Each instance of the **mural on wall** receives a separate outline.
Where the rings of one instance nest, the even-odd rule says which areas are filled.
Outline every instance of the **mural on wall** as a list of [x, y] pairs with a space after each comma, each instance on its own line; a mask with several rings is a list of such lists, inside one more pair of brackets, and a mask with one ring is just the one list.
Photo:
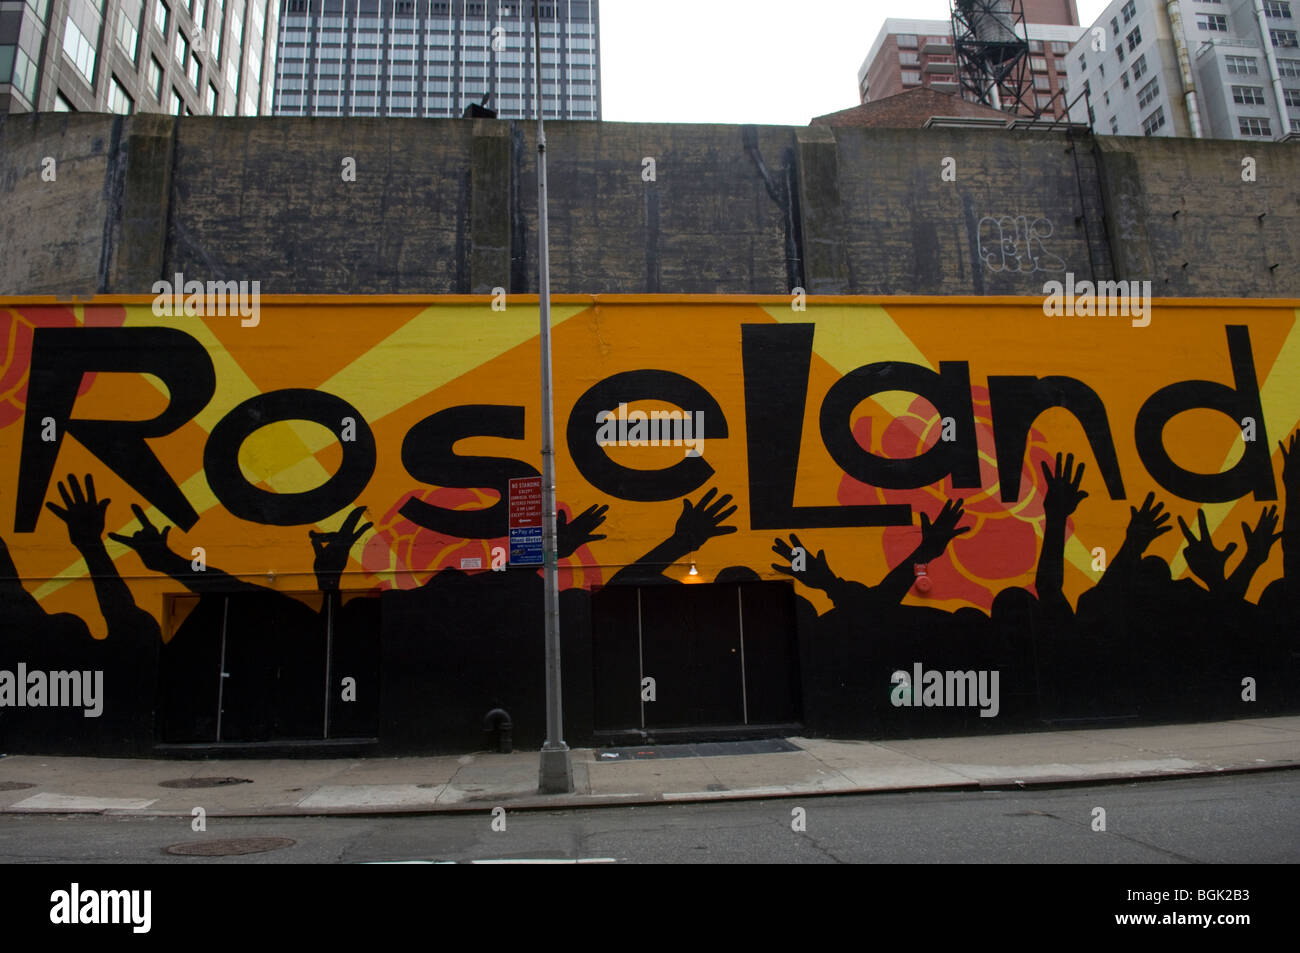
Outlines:
[[[600, 704], [618, 592], [703, 583], [735, 587], [753, 641], [759, 616], [794, 631], [760, 663], [798, 686], [771, 710], [816, 732], [851, 735], [1097, 719], [1246, 715], [1300, 704], [1300, 650], [1290, 629], [1300, 571], [1300, 447], [1300, 342], [1294, 302], [1159, 301], [1146, 328], [1119, 318], [1048, 317], [1037, 299], [810, 299], [804, 312], [777, 298], [559, 297], [554, 305], [559, 556], [568, 705]], [[0, 301], [5, 333], [0, 391], [0, 731], [8, 748], [137, 750], [148, 745], [380, 737], [414, 749], [472, 743], [487, 708], [513, 705], [524, 744], [541, 690], [541, 572], [507, 564], [508, 480], [539, 473], [536, 300], [511, 298], [503, 312], [484, 299], [265, 299], [253, 327], [234, 317], [156, 316], [147, 298], [72, 305], [23, 299]], [[1000, 698], [980, 709], [936, 703], [926, 671], [996, 672]], [[761, 593], [778, 581], [791, 618]]]

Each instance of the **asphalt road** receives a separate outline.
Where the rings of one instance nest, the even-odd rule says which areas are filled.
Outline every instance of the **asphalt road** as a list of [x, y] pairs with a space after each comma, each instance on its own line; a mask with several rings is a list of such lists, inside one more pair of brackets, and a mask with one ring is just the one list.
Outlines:
[[[622, 863], [1169, 863], [1300, 863], [1300, 770], [1208, 778], [1009, 792], [938, 792], [659, 805], [546, 812], [398, 817], [208, 818], [206, 832], [192, 832], [189, 820], [99, 816], [0, 815], [0, 863], [103, 863], [260, 864], [577, 859]], [[260, 853], [219, 857], [173, 856], [164, 851], [168, 846], [255, 837], [291, 838], [294, 845]], [[1097, 830], [1097, 808], [1104, 808], [1105, 830]], [[796, 808], [803, 811], [804, 830], [797, 830]]]

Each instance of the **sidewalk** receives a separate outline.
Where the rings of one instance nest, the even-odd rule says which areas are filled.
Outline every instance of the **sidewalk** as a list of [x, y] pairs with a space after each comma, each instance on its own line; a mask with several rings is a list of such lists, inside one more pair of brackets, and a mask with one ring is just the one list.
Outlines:
[[[487, 811], [499, 805], [511, 810], [930, 789], [967, 789], [1178, 776], [1300, 766], [1300, 716], [1199, 724], [1051, 732], [962, 738], [864, 742], [793, 738], [787, 742], [697, 746], [706, 756], [675, 746], [620, 750], [618, 758], [603, 749], [573, 749], [574, 794], [542, 796], [537, 793], [538, 752], [365, 759], [176, 761], [67, 757], [12, 756], [0, 758], [0, 813], [94, 813], [139, 816], [187, 816], [199, 805], [211, 816], [269, 816]], [[195, 779], [242, 779], [244, 783], [183, 786]], [[792, 748], [770, 753], [727, 753], [747, 748]]]

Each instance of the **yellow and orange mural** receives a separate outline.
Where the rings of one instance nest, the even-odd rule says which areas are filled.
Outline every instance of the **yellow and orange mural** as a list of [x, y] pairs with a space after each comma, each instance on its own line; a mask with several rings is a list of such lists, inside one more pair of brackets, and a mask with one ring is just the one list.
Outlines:
[[[1203, 520], [1230, 572], [1247, 551], [1264, 560], [1245, 580], [1250, 603], [1283, 574], [1283, 548], [1263, 545], [1267, 507], [1285, 508], [1284, 442], [1300, 425], [1298, 301], [1156, 300], [1146, 328], [1117, 317], [1047, 317], [1040, 298], [810, 298], [796, 310], [788, 298], [685, 296], [558, 296], [552, 304], [558, 497], [567, 524], [581, 530], [561, 559], [561, 588], [597, 591], [639, 562], [667, 581], [710, 581], [743, 568], [747, 578], [789, 581], [818, 614], [832, 611], [834, 594], [803, 585], [789, 567], [790, 534], [838, 575], [871, 587], [909, 560], [949, 501], [963, 500], [959, 519], [901, 599], [908, 606], [989, 613], [1004, 589], [1037, 590], [1053, 482], [1073, 476], [1058, 586], [1071, 607], [1099, 583], [1138, 517], [1158, 502], [1166, 514], [1145, 547], [1177, 580], [1197, 578], [1184, 551]], [[489, 297], [263, 297], [255, 327], [232, 317], [156, 317], [148, 297], [107, 297], [84, 303], [22, 297], [0, 300], [0, 508], [3, 537], [20, 583], [45, 613], [78, 616], [97, 640], [109, 631], [91, 575], [58, 511], [89, 489], [68, 482], [91, 474], [108, 557], [139, 609], [159, 621], [165, 642], [194, 603], [171, 576], [145, 567], [142, 517], [175, 556], [319, 607], [318, 540], [356, 541], [336, 568], [345, 595], [417, 590], [442, 571], [491, 574], [507, 544], [503, 493], [508, 479], [541, 470], [537, 298], [512, 295], [500, 311]], [[701, 455], [673, 446], [599, 445], [601, 414], [626, 411], [702, 413]], [[715, 527], [690, 551], [662, 547], [680, 519], [707, 504]]]

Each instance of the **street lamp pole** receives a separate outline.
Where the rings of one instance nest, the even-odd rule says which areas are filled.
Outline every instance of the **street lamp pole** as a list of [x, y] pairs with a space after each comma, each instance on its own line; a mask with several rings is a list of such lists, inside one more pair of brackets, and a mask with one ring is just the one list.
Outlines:
[[540, 0], [534, 0], [535, 87], [537, 108], [539, 275], [540, 342], [542, 394], [542, 492], [546, 705], [546, 739], [540, 752], [539, 793], [567, 793], [573, 790], [570, 750], [563, 739], [561, 677], [560, 631], [556, 525], [556, 497], [554, 451], [553, 388], [551, 352], [547, 172], [541, 77]]

